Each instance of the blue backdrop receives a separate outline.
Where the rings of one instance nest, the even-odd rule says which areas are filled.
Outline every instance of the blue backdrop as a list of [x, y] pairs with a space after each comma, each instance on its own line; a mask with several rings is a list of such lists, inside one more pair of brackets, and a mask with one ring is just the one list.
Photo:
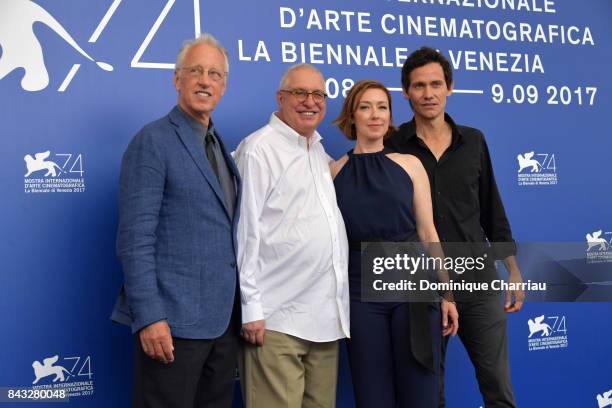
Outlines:
[[[177, 100], [171, 77], [174, 58], [183, 40], [201, 31], [212, 32], [230, 51], [230, 72], [227, 91], [213, 117], [231, 149], [248, 134], [266, 123], [275, 106], [274, 91], [284, 70], [294, 62], [314, 62], [328, 78], [328, 115], [320, 129], [328, 153], [337, 158], [351, 146], [329, 122], [338, 114], [344, 93], [354, 81], [368, 78], [379, 79], [392, 90], [396, 123], [411, 119], [411, 112], [400, 91], [400, 67], [407, 55], [422, 44], [436, 47], [453, 61], [457, 92], [449, 98], [447, 110], [458, 122], [480, 128], [487, 137], [498, 183], [517, 241], [572, 241], [584, 246], [584, 264], [612, 261], [612, 199], [609, 164], [612, 142], [608, 121], [611, 110], [609, 73], [612, 59], [611, 1], [494, 0], [420, 1], [397, 0], [218, 2], [203, 0], [61, 0], [0, 0], [0, 137], [2, 209], [0, 216], [2, 276], [0, 283], [0, 309], [5, 320], [0, 341], [0, 387], [68, 388], [74, 407], [129, 406], [133, 345], [127, 328], [111, 323], [108, 318], [121, 282], [121, 272], [114, 255], [117, 186], [120, 158], [130, 139], [144, 124], [167, 113]], [[612, 334], [612, 307], [610, 303], [531, 303], [509, 318], [511, 372], [519, 407], [608, 407], [604, 393], [612, 389], [610, 341]], [[448, 408], [476, 408], [482, 405], [472, 368], [458, 339], [453, 339], [447, 358]], [[339, 407], [352, 407], [349, 371], [343, 358], [338, 396]], [[528, 321], [542, 315], [551, 328], [550, 334], [530, 333]], [[65, 367], [64, 378], [54, 382], [46, 367]]]

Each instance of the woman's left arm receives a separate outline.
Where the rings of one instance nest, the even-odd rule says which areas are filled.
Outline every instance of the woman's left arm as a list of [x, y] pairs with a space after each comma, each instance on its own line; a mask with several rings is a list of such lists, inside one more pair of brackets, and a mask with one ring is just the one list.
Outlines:
[[[410, 155], [404, 155], [403, 160], [405, 164], [405, 168], [411, 178], [413, 185], [413, 207], [415, 215], [416, 227], [419, 238], [425, 247], [429, 256], [444, 259], [444, 255], [433, 219], [433, 210], [429, 180], [426, 172], [421, 162], [417, 157]], [[458, 317], [458, 312], [451, 291], [446, 291], [442, 296], [441, 310], [442, 316], [443, 335], [456, 335], [459, 326]], [[441, 282], [449, 282], [448, 270], [443, 269], [438, 271], [438, 280]]]

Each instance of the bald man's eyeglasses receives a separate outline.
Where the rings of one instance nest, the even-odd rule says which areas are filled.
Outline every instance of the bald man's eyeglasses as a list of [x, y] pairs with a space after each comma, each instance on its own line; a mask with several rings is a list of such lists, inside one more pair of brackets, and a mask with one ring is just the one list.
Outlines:
[[327, 95], [326, 93], [320, 90], [310, 91], [310, 92], [303, 89], [299, 89], [287, 90], [281, 90], [279, 91], [291, 94], [294, 97], [300, 102], [304, 102], [307, 100], [308, 96], [312, 96], [313, 101], [316, 103], [321, 103], [326, 99]]

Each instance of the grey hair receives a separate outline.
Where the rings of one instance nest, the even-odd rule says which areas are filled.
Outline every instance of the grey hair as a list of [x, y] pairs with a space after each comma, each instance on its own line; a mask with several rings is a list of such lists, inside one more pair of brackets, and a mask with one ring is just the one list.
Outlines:
[[209, 45], [219, 50], [224, 57], [225, 61], [225, 73], [229, 75], [229, 63], [228, 52], [216, 38], [212, 34], [208, 33], [201, 33], [197, 38], [184, 41], [180, 50], [176, 58], [175, 68], [175, 72], [181, 68], [182, 68], [184, 61], [186, 55], [189, 50], [196, 45], [205, 44]]
[[294, 71], [301, 69], [308, 69], [312, 71], [317, 72], [324, 79], [322, 72], [318, 68], [311, 64], [305, 63], [299, 63], [289, 67], [285, 72], [282, 77], [279, 84], [279, 90], [286, 89], [287, 84], [289, 75]]

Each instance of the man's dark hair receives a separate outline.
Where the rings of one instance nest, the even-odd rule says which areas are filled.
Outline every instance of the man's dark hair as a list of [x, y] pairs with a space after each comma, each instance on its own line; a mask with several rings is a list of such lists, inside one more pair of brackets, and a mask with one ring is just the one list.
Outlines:
[[409, 55], [402, 68], [401, 75], [401, 81], [403, 89], [407, 91], [409, 89], [410, 81], [410, 75], [413, 70], [433, 62], [440, 64], [443, 70], [446, 84], [449, 89], [451, 87], [453, 80], [452, 68], [448, 60], [440, 53], [434, 49], [429, 47], [423, 46]]

